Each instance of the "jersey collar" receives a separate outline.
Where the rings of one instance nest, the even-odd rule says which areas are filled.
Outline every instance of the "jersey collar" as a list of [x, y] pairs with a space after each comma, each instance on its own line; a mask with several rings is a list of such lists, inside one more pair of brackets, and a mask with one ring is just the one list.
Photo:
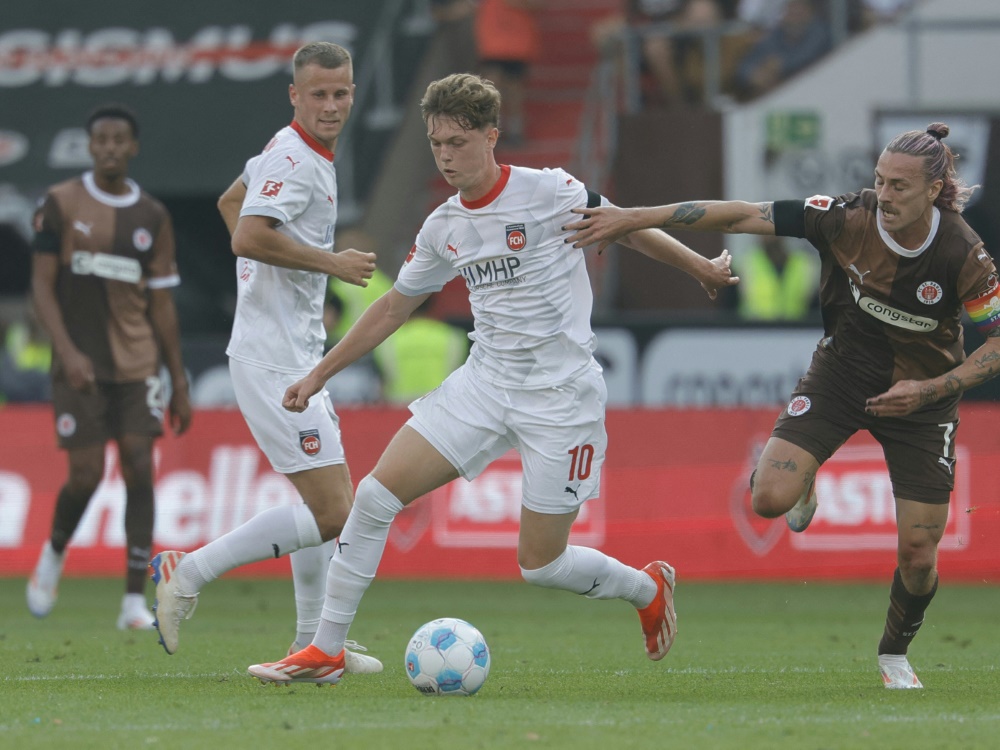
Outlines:
[[300, 137], [306, 144], [311, 149], [322, 157], [328, 162], [333, 163], [334, 159], [334, 153], [328, 149], [319, 142], [304, 130], [297, 121], [293, 120], [290, 126]]
[[506, 186], [509, 180], [511, 169], [510, 165], [500, 165], [501, 174], [497, 181], [487, 194], [481, 198], [474, 201], [467, 201], [459, 196], [461, 203], [465, 208], [474, 210], [482, 208], [488, 205], [496, 199]]
[[880, 213], [876, 211], [877, 226], [880, 236], [883, 241], [891, 250], [904, 257], [912, 258], [920, 255], [928, 248], [935, 238], [940, 224], [940, 211], [936, 206], [932, 208], [932, 220], [930, 230], [925, 240], [919, 248], [912, 250], [905, 248], [896, 242], [883, 227]]
[[92, 171], [88, 171], [83, 174], [82, 179], [83, 184], [88, 193], [96, 200], [101, 203], [114, 208], [124, 208], [138, 203], [141, 193], [139, 186], [128, 177], [125, 181], [129, 191], [121, 196], [105, 192], [97, 185]]

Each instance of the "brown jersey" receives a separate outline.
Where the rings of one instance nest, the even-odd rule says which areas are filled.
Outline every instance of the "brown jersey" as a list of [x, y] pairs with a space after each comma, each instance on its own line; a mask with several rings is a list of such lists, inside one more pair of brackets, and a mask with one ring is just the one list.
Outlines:
[[836, 197], [814, 196], [804, 202], [802, 222], [776, 221], [776, 233], [807, 238], [818, 250], [822, 261], [820, 296], [829, 353], [877, 393], [901, 379], [930, 379], [951, 370], [965, 359], [961, 318], [963, 306], [997, 288], [996, 268], [979, 237], [955, 211], [935, 209], [931, 230], [923, 247], [913, 250], [901, 247], [878, 225], [876, 192], [869, 189]]
[[[36, 217], [36, 237], [33, 251], [58, 254], [59, 268], [56, 293], [64, 322], [73, 343], [92, 360], [97, 380], [115, 382], [143, 380], [159, 371], [159, 349], [148, 315], [148, 289], [171, 287], [179, 283], [175, 260], [174, 234], [170, 217], [163, 205], [128, 180], [129, 193], [119, 196], [100, 191], [90, 173], [51, 187]], [[58, 378], [62, 371], [58, 358], [53, 364], [53, 375]]]

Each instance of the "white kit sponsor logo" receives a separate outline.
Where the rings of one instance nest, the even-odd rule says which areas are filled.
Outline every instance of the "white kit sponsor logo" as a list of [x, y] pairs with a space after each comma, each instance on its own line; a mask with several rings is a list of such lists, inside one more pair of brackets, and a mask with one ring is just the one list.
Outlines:
[[142, 277], [142, 270], [139, 261], [133, 258], [128, 258], [100, 253], [93, 253], [79, 250], [73, 252], [71, 260], [71, 268], [73, 273], [79, 275], [91, 275], [106, 279], [138, 284]]
[[928, 332], [935, 330], [938, 325], [938, 321], [930, 318], [914, 315], [897, 309], [876, 299], [866, 296], [862, 296], [853, 281], [849, 281], [852, 294], [859, 307], [865, 312], [878, 320], [897, 327], [915, 331]]

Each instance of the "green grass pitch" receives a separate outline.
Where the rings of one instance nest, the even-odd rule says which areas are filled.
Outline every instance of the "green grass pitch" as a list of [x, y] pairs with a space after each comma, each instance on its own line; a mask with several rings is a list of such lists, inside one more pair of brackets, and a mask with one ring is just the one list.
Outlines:
[[[291, 639], [294, 620], [290, 580], [223, 579], [206, 588], [194, 618], [182, 626], [180, 652], [168, 657], [150, 633], [123, 633], [113, 629], [121, 592], [118, 580], [64, 579], [59, 604], [48, 618], [36, 621], [25, 610], [23, 579], [0, 579], [0, 748], [160, 748], [225, 750], [231, 747], [410, 749], [427, 748], [640, 748], [680, 750], [688, 748], [1000, 748], [1000, 643], [997, 638], [1000, 589], [944, 583], [909, 654], [926, 688], [920, 691], [887, 691], [881, 686], [874, 655], [886, 610], [888, 585], [685, 583], [682, 572], [677, 593], [679, 636], [670, 655], [658, 664], [644, 658], [637, 619], [626, 603], [588, 600], [519, 583], [376, 581], [366, 597], [351, 635], [386, 663], [382, 675], [347, 677], [337, 686], [266, 687], [245, 674], [247, 664], [281, 658]], [[492, 672], [482, 691], [472, 698], [427, 698], [411, 688], [403, 668], [403, 650], [411, 634], [422, 622], [444, 615], [465, 618], [482, 630], [492, 650]]]

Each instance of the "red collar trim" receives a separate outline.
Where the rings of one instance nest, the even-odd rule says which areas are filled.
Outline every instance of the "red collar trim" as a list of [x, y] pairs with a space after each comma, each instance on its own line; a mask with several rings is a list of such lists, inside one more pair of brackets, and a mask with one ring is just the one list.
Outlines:
[[331, 163], [334, 161], [334, 153], [324, 146], [304, 130], [298, 122], [293, 120], [289, 126], [296, 131], [305, 143], [315, 152]]
[[474, 210], [482, 208], [490, 204], [496, 199], [506, 186], [509, 180], [511, 169], [510, 165], [500, 165], [501, 174], [497, 181], [487, 194], [481, 198], [474, 201], [467, 201], [460, 196], [461, 203], [465, 208]]

